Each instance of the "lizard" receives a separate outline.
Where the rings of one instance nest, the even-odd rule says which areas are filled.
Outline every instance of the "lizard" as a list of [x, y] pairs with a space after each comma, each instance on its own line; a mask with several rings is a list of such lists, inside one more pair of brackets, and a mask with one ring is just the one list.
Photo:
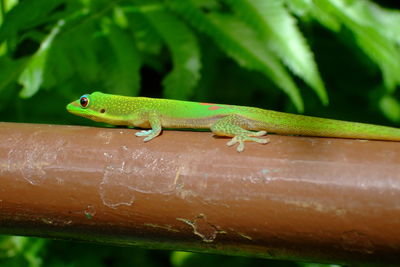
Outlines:
[[281, 112], [252, 107], [221, 104], [204, 103], [167, 99], [140, 97], [132, 97], [108, 94], [99, 92], [94, 92], [90, 94], [85, 94], [78, 99], [68, 104], [66, 108], [70, 113], [96, 121], [114, 125], [122, 125], [148, 129], [136, 132], [135, 136], [144, 137], [143, 141], [147, 142], [160, 135], [163, 128], [176, 129], [207, 129], [217, 136], [233, 137], [227, 143], [228, 147], [238, 144], [237, 151], [242, 152], [245, 146], [243, 142], [248, 141], [264, 144], [269, 142], [269, 138], [259, 138], [270, 132], [278, 134], [324, 137], [400, 141], [400, 129], [392, 127], [307, 116]]

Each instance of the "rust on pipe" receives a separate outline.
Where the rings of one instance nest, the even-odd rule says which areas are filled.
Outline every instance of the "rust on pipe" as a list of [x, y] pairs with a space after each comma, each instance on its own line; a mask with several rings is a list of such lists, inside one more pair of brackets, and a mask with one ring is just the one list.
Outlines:
[[209, 132], [165, 131], [163, 135], [147, 143], [135, 137], [132, 129], [5, 123], [0, 123], [0, 233], [60, 238], [123, 245], [138, 245], [146, 247], [253, 256], [280, 259], [332, 262], [375, 262], [400, 263], [400, 142], [394, 142], [284, 136], [270, 135], [271, 143], [264, 145], [248, 143], [245, 152], [239, 153], [225, 145], [226, 139], [213, 137]]

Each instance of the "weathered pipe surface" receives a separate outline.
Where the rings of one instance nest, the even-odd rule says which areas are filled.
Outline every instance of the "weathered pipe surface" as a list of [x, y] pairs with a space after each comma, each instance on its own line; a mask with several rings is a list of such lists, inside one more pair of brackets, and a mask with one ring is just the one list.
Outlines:
[[225, 145], [227, 139], [215, 138], [208, 132], [165, 131], [163, 135], [147, 143], [134, 136], [135, 130], [130, 129], [0, 123], [0, 233], [62, 238], [126, 245], [243, 255], [281, 259], [333, 262], [372, 262], [400, 263], [400, 142], [370, 141], [282, 136], [270, 135], [271, 143], [266, 145], [247, 143], [245, 152], [239, 153]]

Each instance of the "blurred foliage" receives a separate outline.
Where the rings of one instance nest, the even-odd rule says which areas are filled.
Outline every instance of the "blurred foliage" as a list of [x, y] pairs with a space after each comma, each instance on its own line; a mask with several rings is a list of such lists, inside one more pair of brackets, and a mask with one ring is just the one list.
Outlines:
[[[293, 112], [298, 111], [317, 116], [393, 125], [400, 122], [399, 86], [400, 82], [400, 15], [398, 2], [362, 0], [92, 0], [0, 0], [0, 117], [2, 121], [32, 122], [68, 124], [75, 123], [92, 125], [93, 123], [66, 113], [65, 105], [83, 94], [98, 91], [133, 96], [137, 95], [245, 105]], [[279, 263], [254, 259], [175, 252], [171, 253], [127, 248], [104, 247], [21, 237], [1, 237], [0, 242], [0, 262], [7, 266], [40, 266], [43, 262], [50, 266], [119, 266], [125, 263], [149, 266], [165, 266], [166, 261], [172, 266], [218, 265], [223, 266], [275, 265]], [[318, 266], [289, 262], [279, 262], [281, 266]], [[153, 260], [155, 254], [164, 260]]]
[[[328, 92], [332, 102], [337, 100], [334, 90], [352, 91], [359, 100], [367, 102], [372, 114], [382, 114], [394, 122], [400, 121], [400, 109], [396, 89], [400, 83], [400, 14], [398, 10], [382, 7], [370, 0], [274, 0], [101, 0], [42, 0], [34, 1], [0, 0], [0, 112], [13, 111], [15, 115], [5, 116], [5, 120], [37, 121], [59, 123], [63, 121], [36, 111], [45, 100], [53, 114], [61, 114], [66, 99], [72, 100], [87, 92], [100, 91], [125, 95], [147, 95], [179, 99], [206, 100], [216, 100], [220, 102], [252, 105], [303, 112], [305, 101], [308, 113], [324, 109], [328, 114]], [[344, 73], [338, 69], [347, 70], [351, 67], [351, 71]], [[28, 100], [33, 96], [39, 100]], [[309, 94], [311, 88], [316, 94]], [[328, 58], [333, 54], [337, 58]]]
[[258, 266], [295, 267], [340, 267], [337, 265], [318, 264], [308, 263], [298, 263], [287, 261], [266, 260], [260, 259], [240, 257], [231, 257], [219, 255], [210, 255], [176, 251], [171, 253], [167, 251], [149, 250], [139, 248], [117, 247], [112, 247], [93, 244], [75, 243], [37, 238], [0, 236], [0, 266], [15, 267], [23, 266], [30, 267], [48, 266], [57, 267], [83, 267], [132, 266], [163, 267], [167, 266], [176, 267], [200, 267], [204, 266], [213, 267], [243, 267]]

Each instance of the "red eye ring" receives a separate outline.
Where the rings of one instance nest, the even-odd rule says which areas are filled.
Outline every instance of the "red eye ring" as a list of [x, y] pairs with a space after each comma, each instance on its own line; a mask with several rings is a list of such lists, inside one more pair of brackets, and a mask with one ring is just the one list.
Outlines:
[[80, 104], [82, 108], [87, 108], [89, 104], [90, 100], [89, 102], [89, 97], [87, 95], [83, 95], [80, 99]]

